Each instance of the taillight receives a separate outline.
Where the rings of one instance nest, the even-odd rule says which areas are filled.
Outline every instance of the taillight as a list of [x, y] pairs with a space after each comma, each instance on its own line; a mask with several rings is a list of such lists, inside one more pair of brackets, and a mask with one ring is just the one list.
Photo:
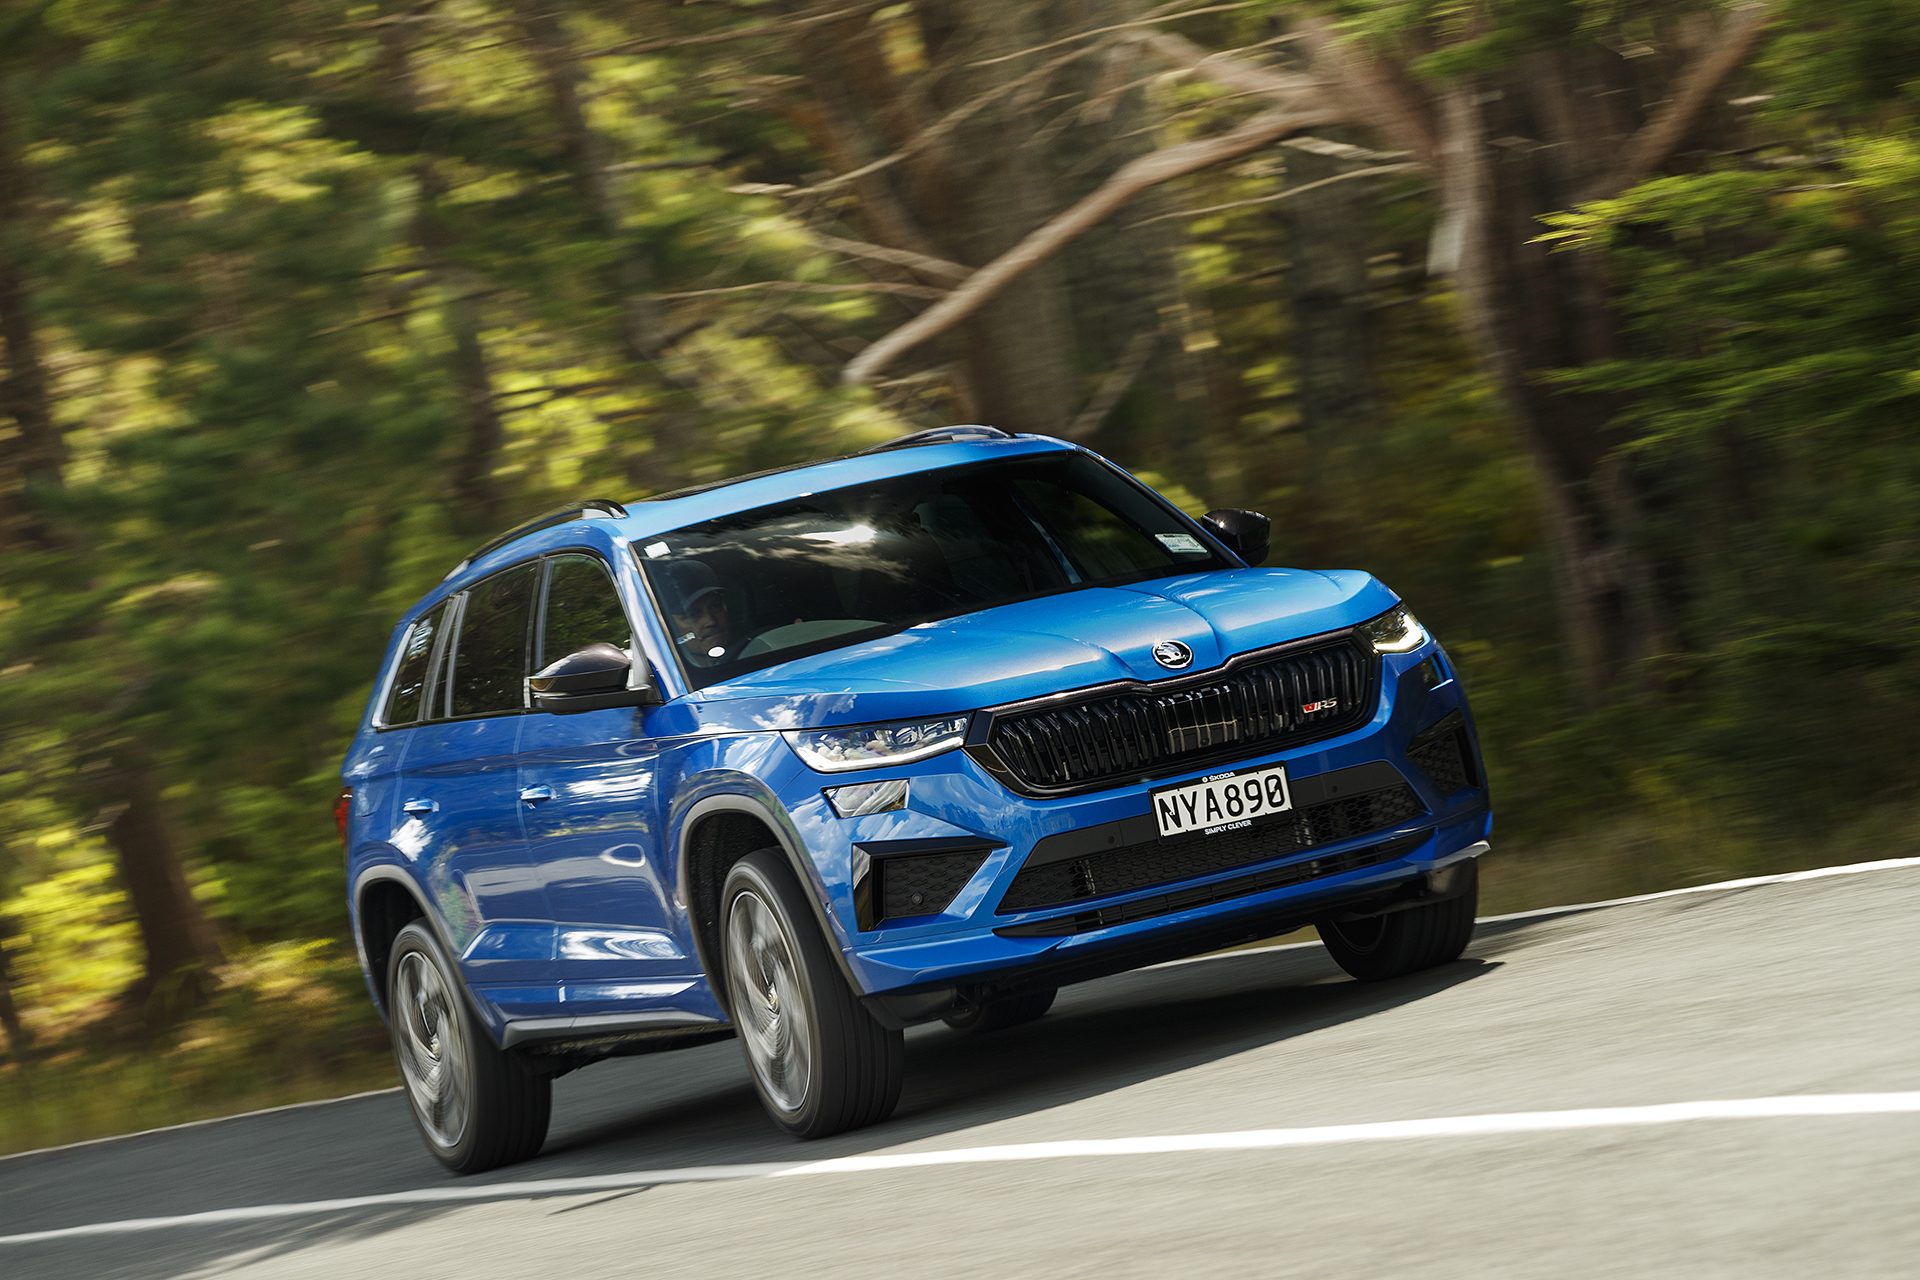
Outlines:
[[334, 806], [334, 815], [339, 836], [344, 851], [347, 847], [349, 819], [352, 811], [353, 792], [352, 788], [344, 788], [337, 797]]

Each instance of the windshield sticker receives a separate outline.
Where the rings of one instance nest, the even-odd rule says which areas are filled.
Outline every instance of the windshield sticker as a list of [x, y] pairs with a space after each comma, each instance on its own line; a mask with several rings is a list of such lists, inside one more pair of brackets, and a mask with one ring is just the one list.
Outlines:
[[657, 541], [646, 546], [645, 553], [649, 558], [657, 559], [666, 556], [670, 550], [668, 544], [662, 541]]
[[1188, 534], [1163, 534], [1155, 534], [1158, 541], [1168, 550], [1177, 554], [1208, 554], [1207, 549], [1200, 541]]

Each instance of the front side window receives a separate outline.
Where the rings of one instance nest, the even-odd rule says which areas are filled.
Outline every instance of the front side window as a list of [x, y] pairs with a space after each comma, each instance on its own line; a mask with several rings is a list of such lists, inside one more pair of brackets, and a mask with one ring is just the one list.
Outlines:
[[462, 716], [517, 711], [524, 707], [524, 679], [527, 673], [528, 646], [538, 565], [524, 565], [490, 577], [469, 590], [454, 642], [451, 693], [451, 715]]
[[1083, 454], [1053, 454], [921, 473], [809, 496], [669, 532], [638, 547], [638, 558], [658, 600], [691, 684], [698, 687], [787, 660], [945, 617], [1078, 588], [1124, 584], [1177, 573], [1229, 567], [1229, 562], [1192, 533], [1192, 526], [1136, 484]]
[[533, 663], [537, 669], [598, 642], [610, 643], [632, 654], [635, 648], [631, 628], [608, 568], [597, 558], [589, 555], [563, 555], [551, 559], [543, 614], [541, 642]]
[[435, 643], [440, 633], [448, 605], [444, 602], [414, 622], [402, 643], [400, 659], [379, 722], [387, 726], [409, 725], [419, 720]]

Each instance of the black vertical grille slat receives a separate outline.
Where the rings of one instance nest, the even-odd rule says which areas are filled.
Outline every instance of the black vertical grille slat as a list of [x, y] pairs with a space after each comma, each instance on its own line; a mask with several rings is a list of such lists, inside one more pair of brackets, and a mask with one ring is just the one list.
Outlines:
[[1227, 702], [1230, 712], [1237, 718], [1245, 737], [1256, 738], [1262, 734], [1260, 718], [1254, 703], [1252, 681], [1240, 681], [1227, 686]]
[[1290, 722], [1286, 710], [1285, 683], [1284, 677], [1279, 669], [1269, 666], [1254, 669], [1261, 682], [1264, 696], [1269, 706], [1268, 721], [1263, 730], [1262, 737], [1276, 736], [1286, 731]]
[[[993, 715], [982, 758], [1017, 789], [1033, 794], [1053, 794], [1150, 777], [1214, 759], [1236, 758], [1332, 736], [1363, 723], [1370, 714], [1377, 679], [1378, 657], [1351, 636], [1253, 659], [1202, 676], [1088, 695], [1085, 699]], [[1327, 703], [1309, 714], [1303, 707]]]
[[1285, 695], [1291, 729], [1294, 733], [1304, 732], [1307, 724], [1307, 718], [1301, 709], [1307, 700], [1303, 695], [1301, 673], [1298, 664], [1286, 664], [1275, 669], [1285, 684]]

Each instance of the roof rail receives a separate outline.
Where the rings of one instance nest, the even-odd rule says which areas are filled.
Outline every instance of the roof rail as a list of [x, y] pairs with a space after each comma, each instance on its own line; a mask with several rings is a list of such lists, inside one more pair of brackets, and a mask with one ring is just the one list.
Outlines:
[[509, 529], [480, 544], [448, 572], [445, 580], [453, 577], [487, 554], [531, 533], [578, 519], [595, 518], [622, 518], [629, 513], [622, 503], [607, 499], [591, 498], [573, 502], [542, 514]]
[[863, 455], [924, 445], [969, 440], [1011, 439], [1012, 434], [994, 426], [975, 424], [969, 424], [935, 428], [912, 433], [860, 451]]

